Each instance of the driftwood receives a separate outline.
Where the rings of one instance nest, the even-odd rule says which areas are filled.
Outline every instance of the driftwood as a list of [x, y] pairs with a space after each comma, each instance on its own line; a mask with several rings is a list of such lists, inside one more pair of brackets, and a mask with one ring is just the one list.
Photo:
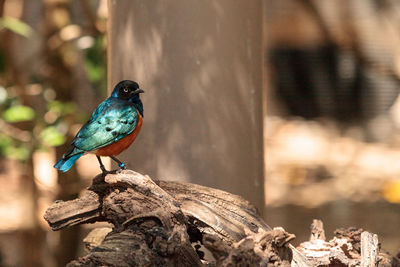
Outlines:
[[85, 256], [71, 262], [67, 266], [246, 266], [291, 266], [295, 267], [318, 266], [397, 266], [398, 260], [379, 251], [377, 236], [355, 228], [337, 230], [334, 239], [326, 242], [322, 221], [314, 220], [311, 229], [310, 241], [302, 243], [298, 250], [288, 243], [295, 237], [281, 228], [271, 229], [262, 219], [252, 205], [241, 197], [219, 190], [189, 183], [154, 181], [148, 177], [129, 170], [114, 174], [100, 175], [95, 178], [92, 185], [82, 197], [67, 202], [57, 201], [45, 212], [45, 218], [54, 231], [79, 224], [106, 221], [113, 224], [113, 228], [99, 228], [92, 231], [84, 240], [89, 253]]
[[[293, 254], [287, 243], [295, 237], [285, 232], [282, 228], [272, 229], [261, 219], [256, 210], [249, 202], [238, 196], [219, 190], [187, 183], [169, 182], [159, 181], [155, 182], [148, 177], [127, 169], [117, 174], [109, 174], [104, 177], [100, 175], [95, 178], [91, 187], [82, 197], [71, 201], [56, 202], [46, 211], [45, 218], [54, 231], [74, 225], [99, 221], [107, 221], [114, 225], [113, 229], [97, 229], [85, 239], [86, 247], [91, 250], [88, 255], [71, 262], [69, 266], [202, 266], [219, 266], [274, 265], [290, 266]], [[208, 251], [210, 255], [204, 255]]]

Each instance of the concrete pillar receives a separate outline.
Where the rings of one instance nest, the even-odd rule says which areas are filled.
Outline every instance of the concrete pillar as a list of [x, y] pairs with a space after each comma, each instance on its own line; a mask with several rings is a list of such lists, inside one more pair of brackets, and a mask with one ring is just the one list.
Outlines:
[[120, 156], [133, 169], [159, 179], [188, 181], [225, 190], [244, 196], [262, 210], [264, 205], [263, 126], [263, 95], [262, 8], [262, 0], [240, 1], [222, 0], [218, 1], [204, 0], [168, 0], [164, 1], [148, 0], [109, 0], [109, 88], [122, 79], [136, 80], [145, 92], [142, 96], [144, 104], [144, 123], [141, 133], [131, 148]]

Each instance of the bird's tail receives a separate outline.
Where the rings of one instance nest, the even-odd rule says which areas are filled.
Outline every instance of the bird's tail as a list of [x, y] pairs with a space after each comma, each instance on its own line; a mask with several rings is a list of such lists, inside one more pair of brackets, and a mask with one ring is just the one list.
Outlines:
[[63, 172], [65, 172], [69, 170], [76, 161], [78, 159], [84, 154], [82, 153], [78, 153], [80, 154], [76, 154], [70, 157], [64, 157], [57, 162], [53, 167]]

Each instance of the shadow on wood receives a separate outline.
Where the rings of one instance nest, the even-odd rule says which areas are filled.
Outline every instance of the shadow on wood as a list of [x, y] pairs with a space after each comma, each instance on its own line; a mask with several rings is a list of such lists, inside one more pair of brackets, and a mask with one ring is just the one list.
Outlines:
[[[246, 264], [265, 266], [269, 263], [290, 266], [290, 262], [302, 262], [301, 254], [293, 253], [288, 243], [295, 236], [285, 232], [282, 228], [271, 229], [261, 218], [254, 207], [247, 201], [240, 197], [223, 191], [188, 183], [157, 181], [130, 170], [125, 170], [117, 174], [100, 175], [96, 177], [88, 191], [80, 198], [64, 202], [57, 201], [46, 211], [45, 218], [53, 230], [59, 230], [76, 224], [106, 221], [115, 225], [112, 230], [97, 230], [86, 238], [89, 254], [71, 262], [68, 266], [95, 266], [99, 265], [112, 266], [201, 266], [222, 266]], [[208, 250], [212, 256], [205, 257], [203, 250]], [[292, 261], [293, 255], [296, 260]]]

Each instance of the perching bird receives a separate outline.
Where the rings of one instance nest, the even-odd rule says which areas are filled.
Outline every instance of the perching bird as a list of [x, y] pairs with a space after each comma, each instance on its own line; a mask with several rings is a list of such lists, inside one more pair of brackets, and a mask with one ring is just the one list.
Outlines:
[[110, 97], [105, 100], [96, 108], [88, 122], [85, 123], [74, 138], [68, 150], [54, 166], [55, 168], [64, 172], [68, 171], [77, 160], [86, 153], [92, 153], [96, 155], [103, 173], [107, 172], [101, 160], [100, 156], [108, 156], [118, 163], [119, 167], [124, 169], [126, 165], [115, 157], [130, 146], [137, 136], [142, 125], [143, 111], [143, 105], [140, 99], [139, 94], [144, 92], [137, 83], [129, 80], [123, 80], [116, 85]]

